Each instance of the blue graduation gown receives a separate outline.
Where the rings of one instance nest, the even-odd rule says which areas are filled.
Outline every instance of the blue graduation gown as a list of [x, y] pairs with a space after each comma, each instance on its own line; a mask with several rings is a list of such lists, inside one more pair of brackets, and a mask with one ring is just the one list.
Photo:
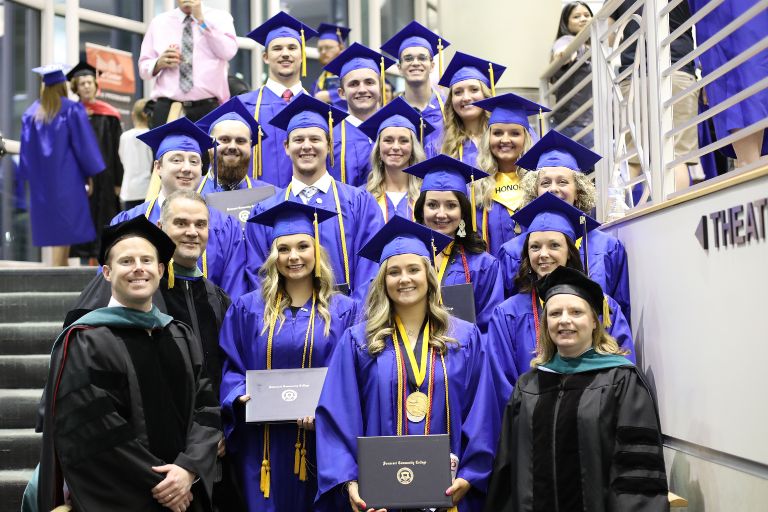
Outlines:
[[[530, 369], [530, 362], [535, 357], [536, 339], [536, 329], [533, 312], [531, 292], [515, 294], [500, 304], [493, 313], [485, 340], [493, 356], [491, 363], [493, 370], [499, 404], [499, 412], [503, 410], [510, 397], [517, 378]], [[611, 297], [606, 295], [611, 312], [611, 326], [605, 330], [617, 340], [620, 347], [631, 351], [626, 357], [634, 363], [635, 357], [633, 340], [628, 323], [620, 307]], [[538, 305], [539, 318], [543, 309]]]
[[[383, 218], [373, 197], [366, 191], [337, 182], [338, 192], [345, 233], [350, 279], [349, 287], [353, 298], [363, 303], [371, 280], [375, 277], [379, 266], [374, 262], [358, 256], [358, 252], [367, 241], [371, 233], [377, 232], [383, 225]], [[259, 286], [258, 270], [269, 255], [272, 228], [254, 223], [248, 223], [245, 230], [246, 252], [248, 258], [246, 273], [250, 291]], [[329, 255], [337, 283], [345, 283], [344, 263], [338, 216], [319, 224], [319, 228], [321, 243]], [[251, 217], [285, 200], [285, 189], [277, 189], [275, 195], [255, 205]], [[319, 206], [336, 211], [334, 196], [332, 186], [326, 194], [319, 190], [311, 200]], [[289, 198], [296, 201], [302, 201], [290, 191]]]
[[[245, 370], [266, 370], [266, 353], [268, 330], [264, 333], [264, 305], [260, 289], [242, 296], [234, 302], [228, 311], [221, 328], [220, 343], [225, 356], [220, 397], [227, 451], [234, 457], [243, 486], [244, 495], [250, 511], [294, 511], [298, 512], [311, 510], [317, 487], [315, 472], [316, 461], [314, 432], [308, 430], [306, 435], [307, 447], [308, 479], [302, 483], [293, 471], [297, 426], [293, 424], [271, 424], [269, 431], [271, 482], [269, 499], [265, 499], [259, 487], [261, 465], [263, 457], [263, 425], [244, 423], [243, 418], [236, 415], [234, 405], [238, 397], [245, 394]], [[290, 310], [285, 310], [286, 319], [279, 331], [280, 323], [276, 325], [272, 347], [272, 369], [301, 368], [305, 336], [310, 317], [311, 299], [294, 316]], [[329, 310], [331, 318], [329, 337], [324, 336], [325, 323], [320, 315], [315, 316], [315, 334], [311, 367], [323, 367], [328, 365], [332, 353], [347, 327], [353, 324], [356, 314], [355, 301], [337, 293], [331, 298]]]
[[25, 112], [22, 117], [21, 146], [18, 171], [20, 180], [28, 180], [30, 188], [30, 214], [33, 244], [37, 246], [65, 246], [88, 242], [96, 238], [95, 226], [90, 213], [89, 203], [85, 187], [88, 178], [100, 173], [106, 167], [83, 104], [62, 97], [60, 111], [49, 124], [34, 119], [39, 107], [39, 101], [35, 101]]
[[[253, 116], [258, 101], [259, 91], [263, 91], [262, 95], [258, 120], [264, 134], [268, 135], [262, 142], [262, 175], [255, 177], [278, 187], [285, 187], [290, 183], [292, 176], [292, 164], [290, 158], [285, 154], [284, 142], [287, 138], [286, 132], [268, 123], [288, 104], [264, 85], [257, 90], [237, 96]], [[255, 161], [252, 159], [250, 176], [254, 176]]]
[[[480, 253], [465, 252], [471, 283], [473, 287], [476, 317], [476, 323], [482, 334], [486, 332], [494, 309], [504, 300], [502, 279], [498, 260], [486, 252]], [[453, 255], [446, 268], [441, 285], [446, 286], [466, 284], [466, 277], [461, 256], [457, 251]]]
[[[477, 148], [473, 141], [469, 139], [462, 144], [462, 156], [461, 161], [469, 165], [477, 167], [476, 163], [478, 152]], [[426, 147], [425, 150], [427, 158], [431, 158], [442, 153], [442, 140], [436, 140], [432, 139], [430, 146]], [[453, 155], [457, 160], [459, 155]]]
[[[341, 182], [357, 187], [362, 187], [366, 185], [368, 175], [370, 171], [370, 158], [373, 144], [369, 138], [355, 126], [343, 120], [333, 128], [334, 142], [334, 166], [328, 169], [333, 178]], [[341, 155], [342, 129], [345, 136], [345, 180], [341, 180]]]
[[[403, 197], [397, 205], [397, 206], [394, 205], [390, 197], [385, 193], [383, 197], [376, 200], [383, 219], [385, 223], [392, 219], [396, 215], [406, 218], [410, 220], [414, 220], [413, 206], [416, 201], [409, 200], [407, 196]], [[381, 207], [385, 204], [384, 208]]]
[[[222, 187], [218, 184], [215, 184], [213, 175], [210, 171], [203, 176], [201, 183], [198, 187], [198, 191], [204, 198], [208, 193], [228, 191]], [[240, 182], [235, 190], [266, 186], [271, 185], [268, 183], [248, 176]]]
[[[198, 267], [207, 271], [207, 278], [212, 282], [220, 287], [234, 300], [246, 291], [244, 268], [246, 262], [245, 245], [243, 241], [242, 230], [238, 221], [214, 208], [209, 207], [209, 237], [206, 249], [206, 265], [203, 265], [202, 256], [198, 262]], [[146, 214], [151, 202], [145, 202], [131, 209], [119, 213], [111, 220], [111, 225]], [[155, 203], [152, 207], [148, 220], [156, 224], [160, 217], [160, 205]]]
[[[618, 238], [599, 230], [595, 230], [588, 233], [588, 249], [589, 277], [601, 285], [605, 293], [613, 298], [620, 305], [625, 317], [631, 322], [631, 313], [627, 256], [624, 246]], [[509, 297], [518, 292], [513, 282], [519, 268], [522, 251], [526, 236], [524, 232], [523, 234], [502, 245], [497, 255], [501, 265], [505, 296]], [[585, 260], [585, 244], [581, 243], [579, 250], [584, 263]]]
[[[512, 219], [508, 209], [503, 205], [493, 200], [491, 208], [487, 213], [487, 235], [488, 252], [493, 255], [497, 255], [502, 245], [506, 242], [516, 237], [518, 233], [514, 232], [516, 224]], [[484, 223], [483, 209], [479, 202], [478, 197], [478, 207], [476, 212], [477, 218], [477, 231], [482, 234]]]
[[328, 72], [324, 71], [326, 77], [322, 89], [319, 84], [320, 76], [314, 83], [312, 89], [312, 95], [315, 96], [322, 90], [328, 90], [332, 105], [342, 110], [347, 111], [348, 107], [347, 101], [341, 98], [338, 93], [338, 89], [340, 85], [340, 81], [339, 77]]
[[432, 125], [435, 129], [432, 133], [427, 136], [423, 142], [423, 147], [436, 146], [439, 152], [443, 136], [444, 126], [444, 119], [441, 107], [440, 106], [442, 101], [443, 105], [445, 100], [435, 89], [430, 100], [430, 101], [425, 109], [421, 113], [425, 121]]
[[[316, 413], [318, 472], [318, 495], [316, 503], [318, 510], [347, 510], [338, 507], [338, 500], [345, 500], [339, 485], [358, 477], [356, 458], [356, 437], [361, 436], [391, 436], [397, 434], [397, 398], [396, 358], [391, 338], [387, 338], [385, 349], [375, 357], [370, 356], [366, 348], [365, 323], [360, 323], [347, 330], [333, 355]], [[500, 418], [496, 396], [485, 350], [476, 326], [452, 317], [449, 334], [460, 343], [451, 345], [445, 356], [449, 390], [451, 451], [459, 457], [457, 476], [469, 481], [473, 487], [458, 508], [462, 511], [481, 511], [498, 439]], [[447, 430], [443, 369], [438, 356], [435, 363], [431, 434], [445, 434]], [[425, 422], [412, 423], [403, 416], [408, 425], [408, 434], [423, 435]], [[420, 390], [427, 393], [429, 378], [425, 378]]]

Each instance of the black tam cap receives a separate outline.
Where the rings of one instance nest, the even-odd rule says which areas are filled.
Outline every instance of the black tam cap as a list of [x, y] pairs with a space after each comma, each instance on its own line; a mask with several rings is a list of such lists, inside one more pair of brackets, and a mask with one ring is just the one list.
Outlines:
[[96, 68], [86, 62], [82, 61], [76, 65], [66, 74], [66, 78], [71, 81], [73, 78], [81, 76], [96, 76]]
[[537, 282], [536, 287], [538, 295], [545, 303], [552, 297], [559, 294], [566, 294], [575, 295], [585, 300], [599, 314], [603, 313], [604, 295], [601, 286], [587, 277], [583, 272], [563, 266], [558, 266], [556, 269]]
[[159, 227], [152, 223], [144, 215], [139, 216], [112, 226], [106, 227], [102, 234], [101, 245], [99, 251], [98, 260], [101, 265], [105, 265], [110, 249], [119, 241], [125, 238], [134, 236], [146, 239], [157, 249], [159, 261], [167, 265], [172, 258], [176, 248], [175, 243]]

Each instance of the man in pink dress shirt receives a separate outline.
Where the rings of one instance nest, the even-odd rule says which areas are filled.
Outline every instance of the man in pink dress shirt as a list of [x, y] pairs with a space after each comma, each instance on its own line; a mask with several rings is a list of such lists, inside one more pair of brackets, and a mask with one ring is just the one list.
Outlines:
[[143, 40], [139, 60], [139, 70], [143, 80], [155, 80], [151, 97], [156, 103], [151, 127], [165, 124], [172, 102], [181, 102], [186, 116], [194, 122], [230, 98], [227, 77], [228, 63], [238, 51], [232, 16], [224, 11], [203, 6], [201, 0], [178, 0], [178, 8], [161, 14], [152, 20]]

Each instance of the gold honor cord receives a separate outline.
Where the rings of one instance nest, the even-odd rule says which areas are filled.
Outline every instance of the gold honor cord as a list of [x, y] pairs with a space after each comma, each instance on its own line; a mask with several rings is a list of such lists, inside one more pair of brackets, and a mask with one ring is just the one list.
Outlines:
[[[346, 178], [346, 127], [346, 121], [342, 119], [340, 128], [341, 136], [340, 175], [342, 183], [347, 183]], [[332, 151], [332, 145], [331, 147], [331, 153]]]
[[333, 117], [332, 110], [329, 109], [328, 114], [328, 123], [329, 145], [330, 149], [329, 153], [330, 159], [330, 166], [333, 167], [334, 165], [334, 154], [333, 150], [334, 146], [333, 127]]
[[444, 102], [438, 90], [434, 87], [432, 88], [433, 92], [436, 96], [443, 120], [445, 121], [445, 107]]
[[446, 269], [450, 258], [449, 256], [452, 248], [453, 248], [454, 242], [450, 242], [442, 252], [443, 258], [441, 262], [437, 273], [438, 283], [442, 284], [443, 279], [444, 275]]
[[[262, 174], [262, 131], [261, 126], [259, 126], [257, 138], [257, 144], [253, 150], [253, 161], [255, 166], [254, 173], [254, 177], [259, 178]], [[255, 107], [254, 116], [255, 121], [259, 122], [260, 111], [260, 107], [265, 86], [263, 84], [259, 89], [259, 91]]]

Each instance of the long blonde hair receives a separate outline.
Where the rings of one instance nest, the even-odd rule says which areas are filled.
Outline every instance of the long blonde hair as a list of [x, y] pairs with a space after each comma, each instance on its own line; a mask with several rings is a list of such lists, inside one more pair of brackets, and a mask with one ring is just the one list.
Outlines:
[[[598, 353], [604, 355], [612, 354], [623, 355], [629, 354], [629, 350], [621, 348], [616, 339], [607, 333], [594, 308], [589, 305], [589, 309], [596, 326], [592, 333], [592, 347]], [[540, 321], [540, 329], [539, 348], [535, 358], [530, 363], [531, 367], [535, 368], [548, 362], [552, 359], [557, 351], [557, 348], [549, 334], [547, 323], [547, 304], [545, 303]]]
[[[278, 333], [285, 320], [285, 310], [292, 305], [291, 297], [285, 291], [285, 277], [279, 273], [277, 265], [278, 253], [276, 240], [272, 243], [269, 255], [259, 271], [262, 298], [265, 305], [264, 319], [262, 333], [266, 332], [272, 323], [279, 321]], [[319, 255], [315, 253], [315, 265], [320, 265], [320, 277], [313, 277], [313, 287], [316, 294], [316, 304], [317, 312], [323, 320], [325, 325], [324, 332], [325, 337], [329, 335], [331, 319], [329, 306], [332, 295], [336, 293], [334, 285], [335, 281], [329, 257], [324, 248], [319, 246]], [[282, 294], [282, 301], [275, 307], [278, 292]]]
[[[470, 137], [466, 131], [462, 120], [455, 111], [452, 105], [453, 89], [451, 86], [445, 102], [445, 112], [444, 131], [441, 152], [458, 160], [459, 150]], [[484, 131], [487, 131], [488, 121], [491, 113], [483, 109], [480, 120], [482, 125], [486, 127]], [[491, 98], [491, 91], [482, 81], [478, 80], [484, 98]]]
[[[384, 350], [387, 337], [392, 336], [394, 329], [394, 313], [392, 302], [387, 293], [386, 284], [387, 262], [385, 261], [380, 267], [376, 276], [370, 286], [366, 302], [365, 314], [366, 328], [366, 337], [368, 345], [368, 351], [371, 356], [376, 356]], [[431, 334], [428, 345], [442, 354], [446, 352], [448, 344], [458, 342], [447, 334], [450, 321], [450, 315], [439, 302], [439, 283], [434, 269], [427, 258], [421, 257], [426, 268], [428, 289], [427, 296], [427, 317], [430, 323]]]
[[[576, 193], [573, 206], [585, 213], [589, 213], [596, 205], [597, 194], [595, 186], [587, 175], [581, 172], [572, 170], [576, 189]], [[538, 197], [538, 189], [540, 182], [540, 173], [538, 170], [526, 173], [520, 184], [523, 192], [523, 197], [521, 207], [526, 205]]]
[[[377, 199], [383, 196], [386, 192], [384, 188], [386, 171], [380, 153], [380, 144], [381, 136], [379, 135], [376, 140], [371, 153], [371, 170], [368, 175], [366, 189], [369, 192]], [[425, 160], [426, 156], [422, 145], [413, 132], [409, 130], [409, 134], [411, 139], [411, 154], [407, 166], [409, 167]], [[408, 197], [411, 201], [415, 201], [418, 197], [420, 193], [421, 183], [421, 179], [409, 174], [408, 177]]]
[[[492, 205], [495, 182], [495, 175], [498, 171], [498, 163], [495, 157], [490, 150], [490, 136], [492, 125], [484, 132], [481, 138], [476, 163], [477, 167], [489, 174], [487, 178], [475, 181], [474, 187], [476, 196], [480, 204], [486, 209], [490, 209]], [[524, 135], [524, 143], [518, 159], [524, 155], [529, 150], [533, 144], [533, 140], [529, 131], [523, 127]], [[517, 166], [516, 172], [519, 178], [523, 178], [527, 172], [523, 169]]]
[[35, 119], [46, 124], [50, 123], [60, 111], [63, 97], [67, 97], [67, 86], [65, 81], [48, 86], [43, 84], [40, 91], [39, 107], [35, 114]]

